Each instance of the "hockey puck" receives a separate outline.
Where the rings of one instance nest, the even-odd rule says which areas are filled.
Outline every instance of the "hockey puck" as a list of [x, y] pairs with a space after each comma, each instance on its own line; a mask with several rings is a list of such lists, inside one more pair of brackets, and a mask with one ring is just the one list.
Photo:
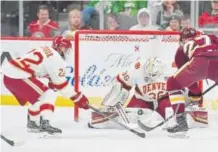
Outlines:
[[139, 109], [137, 113], [139, 114], [137, 115], [143, 115], [144, 113], [142, 109]]

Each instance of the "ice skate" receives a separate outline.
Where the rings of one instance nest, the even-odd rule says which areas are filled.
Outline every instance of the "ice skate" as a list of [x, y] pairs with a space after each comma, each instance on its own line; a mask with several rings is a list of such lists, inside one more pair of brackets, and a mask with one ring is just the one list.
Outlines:
[[27, 121], [27, 128], [28, 132], [32, 132], [37, 133], [35, 132], [40, 132], [39, 130], [39, 126], [35, 123], [37, 122], [35, 121], [30, 120], [30, 118], [28, 114]]
[[176, 116], [176, 118], [177, 124], [174, 126], [172, 127], [170, 127], [166, 130], [171, 134], [168, 136], [173, 137], [184, 138], [188, 136], [186, 136], [188, 129], [189, 131], [188, 125], [186, 119], [186, 114], [182, 113], [184, 114], [180, 114]]
[[62, 133], [62, 130], [51, 126], [49, 122], [49, 120], [47, 120], [41, 119], [40, 123], [40, 127], [39, 128], [41, 132], [47, 132], [49, 134]]

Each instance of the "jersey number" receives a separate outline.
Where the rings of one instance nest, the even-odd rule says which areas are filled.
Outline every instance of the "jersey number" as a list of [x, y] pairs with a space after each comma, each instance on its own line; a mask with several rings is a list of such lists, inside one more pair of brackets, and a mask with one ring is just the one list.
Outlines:
[[31, 53], [37, 58], [31, 59], [33, 58], [29, 58], [19, 59], [19, 58], [11, 62], [15, 64], [14, 65], [23, 70], [33, 75], [34, 74], [34, 70], [30, 68], [30, 64], [39, 65], [41, 62], [42, 64], [43, 59], [43, 55], [39, 52], [34, 52], [34, 50], [29, 53]]
[[59, 74], [57, 74], [61, 77], [65, 77], [65, 70], [62, 68], [59, 69]]
[[210, 38], [208, 36], [204, 35], [196, 37], [194, 40], [191, 40], [185, 43], [183, 47], [184, 49], [184, 51], [188, 56], [190, 59], [197, 48], [201, 48], [205, 46], [210, 44]]
[[127, 72], [128, 71], [124, 72], [123, 71], [122, 75], [125, 81], [128, 81], [129, 80], [129, 76]]
[[158, 93], [153, 93], [153, 92], [148, 94], [150, 98], [157, 100], [161, 98], [161, 96], [165, 93], [162, 91], [158, 91]]

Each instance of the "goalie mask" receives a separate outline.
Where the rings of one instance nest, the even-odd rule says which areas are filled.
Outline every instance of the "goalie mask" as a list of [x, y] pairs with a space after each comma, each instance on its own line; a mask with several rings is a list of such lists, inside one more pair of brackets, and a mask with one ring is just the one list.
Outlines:
[[163, 72], [164, 68], [164, 64], [161, 60], [156, 57], [152, 57], [148, 59], [144, 65], [145, 77], [146, 79], [155, 80], [161, 76]]

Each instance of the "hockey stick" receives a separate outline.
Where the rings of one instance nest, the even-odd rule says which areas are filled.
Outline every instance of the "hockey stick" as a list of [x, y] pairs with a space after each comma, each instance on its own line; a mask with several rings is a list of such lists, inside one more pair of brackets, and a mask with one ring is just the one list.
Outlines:
[[130, 121], [127, 115], [122, 106], [120, 102], [119, 102], [115, 105], [115, 109], [118, 114], [124, 122], [125, 124], [129, 124], [130, 122]]
[[23, 142], [16, 141], [10, 140], [1, 134], [1, 139], [3, 140], [11, 146], [18, 146], [23, 144]]
[[[149, 127], [144, 124], [139, 120], [138, 119], [138, 124], [140, 128], [148, 132], [158, 127], [163, 125], [164, 123], [168, 121], [172, 118], [174, 117], [178, 110], [179, 104], [176, 108], [176, 110], [175, 114], [171, 115], [170, 117], [166, 118], [166, 120], [161, 122], [157, 125], [154, 127]], [[214, 84], [202, 93], [202, 97], [204, 95], [216, 86], [217, 84], [216, 83]], [[187, 104], [186, 107], [190, 105], [191, 103], [191, 102]]]
[[112, 117], [107, 117], [107, 115], [106, 115], [96, 108], [91, 105], [88, 105], [89, 108], [93, 110], [97, 113], [103, 116], [108, 118], [110, 120], [117, 124], [123, 128], [129, 131], [142, 138], [145, 138], [146, 136], [146, 134], [144, 133], [139, 132], [129, 127], [122, 123], [121, 123], [115, 119], [111, 118]]

